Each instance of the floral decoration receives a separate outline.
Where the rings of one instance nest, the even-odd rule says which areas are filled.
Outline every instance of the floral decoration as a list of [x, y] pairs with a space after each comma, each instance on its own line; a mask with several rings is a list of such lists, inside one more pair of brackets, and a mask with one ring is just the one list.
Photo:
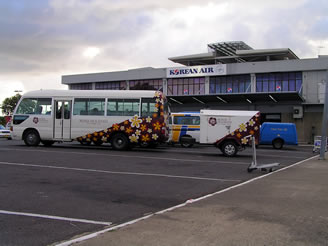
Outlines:
[[163, 127], [169, 127], [166, 125], [165, 118], [166, 118], [163, 111], [164, 107], [164, 95], [160, 92], [155, 92], [155, 97], [156, 102], [154, 112], [152, 116], [142, 117], [137, 116], [139, 115], [135, 115], [130, 119], [122, 121], [124, 122], [114, 124], [110, 127], [101, 131], [93, 132], [77, 138], [78, 141], [82, 143], [85, 142], [109, 142], [113, 133], [120, 132], [126, 134], [128, 138], [131, 143], [150, 142], [154, 141], [159, 142], [164, 142], [167, 140], [167, 136], [164, 136], [161, 132]]
[[230, 133], [230, 134], [216, 141], [216, 144], [218, 144], [225, 139], [234, 139], [239, 143], [242, 145], [246, 145], [251, 143], [250, 138], [252, 136], [256, 137], [255, 138], [256, 143], [258, 143], [259, 139], [259, 134], [260, 118], [259, 120], [260, 115], [258, 112], [256, 115], [251, 118], [248, 122], [240, 124], [238, 128]]

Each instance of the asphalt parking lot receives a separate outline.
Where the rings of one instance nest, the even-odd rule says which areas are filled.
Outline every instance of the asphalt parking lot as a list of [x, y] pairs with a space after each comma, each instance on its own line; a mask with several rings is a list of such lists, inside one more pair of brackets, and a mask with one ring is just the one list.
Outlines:
[[[82, 146], [76, 143], [62, 144], [56, 144], [52, 147], [26, 147], [22, 141], [10, 141], [0, 138], [0, 222], [0, 245], [49, 245], [68, 240], [79, 235], [100, 230], [104, 228], [126, 222], [176, 205], [226, 188], [264, 174], [258, 170], [251, 173], [247, 173], [247, 168], [252, 160], [252, 153], [251, 148], [239, 153], [237, 157], [231, 158], [224, 157], [217, 149], [211, 146], [199, 146], [187, 149], [178, 147], [162, 146], [155, 149], [135, 148], [129, 151], [120, 152], [111, 150], [110, 146]], [[314, 155], [310, 146], [287, 147], [282, 150], [275, 150], [270, 146], [260, 147], [257, 151], [257, 161], [262, 164], [279, 162], [281, 168], [308, 158]]]

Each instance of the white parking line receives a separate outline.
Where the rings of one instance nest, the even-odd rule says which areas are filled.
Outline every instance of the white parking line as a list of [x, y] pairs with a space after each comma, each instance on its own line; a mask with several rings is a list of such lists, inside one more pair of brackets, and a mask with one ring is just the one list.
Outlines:
[[105, 225], [107, 226], [112, 224], [111, 222], [107, 222], [97, 221], [92, 220], [80, 219], [65, 217], [55, 216], [39, 214], [30, 213], [18, 212], [12, 211], [0, 210], [0, 214], [15, 215], [21, 216], [36, 217], [40, 218], [57, 220], [66, 221], [76, 222], [94, 224]]
[[247, 162], [241, 162], [221, 161], [215, 161], [200, 159], [189, 159], [169, 158], [161, 157], [153, 156], [155, 157], [147, 156], [132, 155], [112, 154], [91, 153], [81, 152], [61, 151], [57, 151], [43, 150], [38, 148], [22, 149], [1, 148], [0, 149], [0, 150], [17, 151], [39, 152], [48, 153], [65, 153], [69, 154], [86, 155], [91, 156], [89, 155], [104, 156], [116, 157], [125, 158], [129, 158], [150, 159], [162, 160], [175, 161], [191, 162], [208, 163], [222, 163], [232, 165], [248, 165], [251, 163]]
[[66, 241], [66, 242], [59, 243], [54, 246], [67, 246], [93, 238], [107, 232], [116, 230], [126, 226], [134, 224], [152, 217], [155, 215], [163, 214], [167, 212], [172, 211], [177, 209], [188, 205], [208, 198], [216, 195], [221, 194], [239, 187], [246, 185], [255, 181], [277, 173], [298, 165], [307, 161], [318, 157], [318, 155], [306, 159], [298, 162], [270, 173], [253, 178], [244, 182], [227, 188], [192, 200], [189, 200], [181, 204], [153, 213], [147, 215], [124, 223], [113, 226], [109, 228], [86, 235]]
[[[297, 155], [302, 155], [302, 157], [298, 157], [292, 156], [291, 157], [290, 152], [282, 151], [277, 151], [276, 149], [274, 153], [280, 152], [281, 153], [288, 154], [289, 152], [289, 155], [284, 155], [278, 154], [274, 155], [271, 151], [265, 151], [264, 149], [260, 150], [257, 149], [257, 156], [266, 157], [284, 158], [297, 159], [302, 159], [303, 157], [307, 157], [309, 153], [305, 152], [298, 152], [297, 151]], [[203, 154], [215, 154], [218, 152], [208, 151], [195, 151], [187, 150], [189, 151], [184, 150], [183, 152], [178, 150], [172, 150], [166, 151], [165, 149], [165, 152], [179, 153], [184, 154], [194, 153]], [[252, 157], [250, 152], [248, 152], [249, 156]], [[268, 154], [261, 154], [263, 153], [270, 153]], [[244, 153], [246, 152], [242, 152], [240, 153]], [[269, 154], [272, 153], [272, 155]], [[294, 153], [296, 154], [295, 152], [292, 153]]]
[[57, 169], [75, 171], [93, 172], [98, 173], [116, 174], [121, 175], [127, 175], [148, 176], [160, 177], [169, 178], [177, 178], [186, 179], [203, 180], [210, 181], [231, 182], [239, 182], [242, 180], [228, 179], [207, 178], [203, 177], [187, 176], [169, 175], [163, 174], [147, 173], [127, 172], [110, 171], [104, 170], [90, 169], [78, 168], [74, 168], [59, 166], [39, 165], [35, 164], [17, 163], [4, 162], [0, 162], [0, 165], [19, 166], [33, 167], [44, 168]]
[[[273, 157], [277, 157], [277, 153], [279, 153], [278, 157], [295, 158], [301, 159], [302, 157], [301, 158], [292, 156], [290, 154], [291, 152], [286, 151], [288, 150], [281, 151], [277, 150], [259, 149], [256, 150], [256, 151], [258, 155], [262, 156]], [[175, 150], [171, 149], [167, 151], [166, 149], [163, 151], [167, 152], [188, 154], [189, 153], [209, 154], [218, 154], [218, 152], [211, 151], [205, 150], [207, 151], [191, 150], [183, 150], [183, 153], [180, 148], [180, 150]], [[292, 152], [292, 153], [306, 157], [308, 156], [309, 152], [299, 151], [295, 152]], [[248, 153], [247, 153], [251, 158], [251, 154], [249, 151]], [[262, 154], [260, 153], [268, 153], [268, 155]], [[243, 154], [246, 152], [239, 152]], [[282, 154], [287, 154], [285, 155], [280, 155]], [[272, 153], [272, 155], [269, 154]]]

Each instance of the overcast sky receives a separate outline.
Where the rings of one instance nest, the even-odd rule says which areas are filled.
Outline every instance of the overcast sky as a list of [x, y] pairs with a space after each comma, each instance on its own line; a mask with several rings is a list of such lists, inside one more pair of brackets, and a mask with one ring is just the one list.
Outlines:
[[61, 84], [61, 75], [124, 70], [148, 66], [157, 67], [177, 66], [166, 58], [170, 57], [207, 52], [207, 43], [227, 41], [243, 41], [252, 47], [257, 49], [272, 48], [289, 48], [301, 58], [312, 58], [321, 55], [328, 55], [328, 0], [322, 0], [198, 0], [167, 0], [163, 1], [143, 0], [0, 0], [0, 104], [5, 97], [14, 95], [16, 90], [28, 91], [33, 89], [68, 88]]

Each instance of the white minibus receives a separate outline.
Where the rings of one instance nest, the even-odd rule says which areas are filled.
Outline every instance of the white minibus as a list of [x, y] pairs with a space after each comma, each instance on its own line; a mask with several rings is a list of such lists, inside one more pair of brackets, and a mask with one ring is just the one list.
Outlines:
[[83, 144], [89, 144], [93, 143], [97, 145], [104, 143], [111, 143], [112, 147], [117, 150], [121, 150], [126, 149], [135, 144], [155, 144], [167, 142], [168, 136], [168, 108], [165, 96], [162, 92], [156, 91], [118, 90], [39, 90], [25, 93], [22, 97], [17, 105], [13, 115], [12, 124], [12, 135], [13, 139], [22, 139], [29, 146], [37, 146], [40, 142], [47, 146], [51, 146], [55, 142], [63, 142], [76, 140]]

